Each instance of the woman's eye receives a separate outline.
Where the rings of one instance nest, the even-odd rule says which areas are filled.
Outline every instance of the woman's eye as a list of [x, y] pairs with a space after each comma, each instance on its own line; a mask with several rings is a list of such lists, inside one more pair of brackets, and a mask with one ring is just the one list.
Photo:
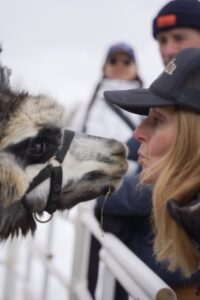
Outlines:
[[42, 141], [38, 141], [34, 143], [31, 143], [31, 144], [28, 151], [29, 153], [29, 154], [38, 156], [44, 154], [46, 150], [46, 144]]
[[163, 122], [161, 118], [155, 116], [151, 116], [150, 119], [151, 124], [154, 126], [161, 125]]
[[158, 117], [153, 117], [153, 121], [156, 126], [157, 124], [161, 123], [161, 119], [157, 118]]

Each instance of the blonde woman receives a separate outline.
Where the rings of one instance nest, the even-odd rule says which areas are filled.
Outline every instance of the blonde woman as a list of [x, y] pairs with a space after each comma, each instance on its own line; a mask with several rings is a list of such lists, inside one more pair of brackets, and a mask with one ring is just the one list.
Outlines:
[[[194, 212], [200, 203], [199, 197], [200, 185], [200, 68], [200, 49], [189, 48], [181, 51], [166, 67], [164, 71], [152, 84], [148, 89], [139, 89], [120, 91], [108, 91], [104, 93], [106, 99], [126, 110], [130, 112], [148, 116], [136, 129], [134, 135], [136, 139], [140, 142], [140, 147], [138, 151], [139, 161], [142, 167], [142, 171], [140, 177], [140, 181], [145, 184], [153, 185], [153, 222], [155, 233], [154, 250], [158, 261], [167, 261], [169, 270], [173, 271], [180, 268], [185, 276], [189, 276], [199, 269], [200, 256], [200, 252], [196, 246], [196, 242], [198, 242], [198, 234], [200, 234], [192, 223], [188, 221], [188, 218], [200, 228], [200, 215], [194, 219], [191, 216], [191, 211]], [[183, 289], [176, 288], [178, 299], [198, 299], [195, 293], [194, 287], [192, 287], [187, 296]]]

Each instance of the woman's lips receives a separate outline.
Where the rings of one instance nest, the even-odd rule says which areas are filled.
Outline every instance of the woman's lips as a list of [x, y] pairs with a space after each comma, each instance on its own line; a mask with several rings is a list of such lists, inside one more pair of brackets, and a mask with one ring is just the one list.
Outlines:
[[139, 152], [138, 153], [138, 163], [144, 167], [145, 160], [145, 156]]
[[140, 155], [138, 158], [138, 163], [143, 166], [143, 159]]

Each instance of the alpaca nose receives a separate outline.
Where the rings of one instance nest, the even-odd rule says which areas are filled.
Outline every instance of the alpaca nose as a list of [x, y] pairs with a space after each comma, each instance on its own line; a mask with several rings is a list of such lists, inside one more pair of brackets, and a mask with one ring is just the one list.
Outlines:
[[126, 145], [121, 143], [122, 142], [115, 141], [115, 146], [114, 144], [112, 155], [120, 157], [126, 159], [128, 154], [128, 149]]
[[127, 172], [128, 166], [127, 156], [128, 154], [128, 149], [126, 145], [121, 143], [122, 142], [115, 141], [113, 145], [112, 157], [113, 161], [116, 165], [117, 169], [116, 170], [116, 175], [120, 177], [122, 177]]

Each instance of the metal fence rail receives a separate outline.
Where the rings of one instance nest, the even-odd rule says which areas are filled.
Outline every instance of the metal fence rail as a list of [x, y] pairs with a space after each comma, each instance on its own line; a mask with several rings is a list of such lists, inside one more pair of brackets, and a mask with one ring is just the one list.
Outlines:
[[[5, 261], [6, 276], [5, 277], [5, 291], [3, 300], [11, 300], [16, 299], [16, 280], [20, 280], [24, 283], [23, 295], [18, 299], [29, 300], [49, 300], [49, 291], [51, 287], [50, 277], [54, 277], [60, 283], [60, 287], [67, 293], [62, 299], [75, 300], [92, 300], [91, 296], [87, 288], [87, 274], [91, 234], [98, 239], [102, 246], [99, 258], [100, 263], [98, 280], [95, 300], [112, 300], [114, 295], [115, 283], [117, 279], [130, 295], [130, 299], [145, 300], [176, 300], [176, 296], [173, 290], [164, 282], [124, 245], [121, 241], [111, 234], [106, 233], [102, 233], [98, 223], [94, 217], [92, 212], [91, 205], [81, 204], [78, 208], [76, 214], [68, 217], [68, 224], [73, 225], [75, 235], [73, 246], [73, 260], [70, 278], [66, 278], [65, 273], [56, 264], [52, 254], [53, 253], [54, 221], [48, 225], [48, 229], [46, 233], [45, 241], [42, 245], [33, 239], [27, 239], [27, 248], [28, 246], [27, 259], [22, 260], [26, 266], [24, 275], [19, 274], [19, 278], [17, 278], [15, 265], [18, 259], [19, 247], [14, 244], [9, 251], [9, 255], [8, 259], [13, 259], [9, 262]], [[37, 259], [44, 271], [43, 281], [37, 287], [40, 291], [40, 296], [34, 296], [31, 292], [32, 286], [31, 275], [33, 268], [33, 259]], [[8, 288], [9, 284], [12, 289]]]
[[[108, 233], [102, 235], [99, 225], [92, 213], [91, 210], [86, 209], [82, 209], [79, 216], [80, 221], [79, 222], [98, 239], [102, 246], [102, 249], [100, 253], [100, 261], [104, 263], [101, 265], [99, 277], [99, 284], [96, 292], [98, 300], [111, 300], [112, 295], [111, 288], [114, 288], [113, 279], [116, 278], [127, 291], [133, 299], [150, 300], [156, 300], [160, 299], [165, 300], [176, 299], [176, 296], [173, 290], [150, 269], [117, 238], [113, 235]], [[105, 294], [108, 289], [102, 287], [108, 285], [108, 284], [109, 284], [109, 298]], [[114, 278], [108, 280], [108, 270], [110, 271], [110, 279], [111, 277], [111, 273]], [[107, 273], [106, 278], [101, 273]], [[103, 270], [103, 266], [107, 269], [106, 271]], [[105, 292], [99, 291], [102, 288]], [[99, 296], [101, 293], [103, 296]]]

